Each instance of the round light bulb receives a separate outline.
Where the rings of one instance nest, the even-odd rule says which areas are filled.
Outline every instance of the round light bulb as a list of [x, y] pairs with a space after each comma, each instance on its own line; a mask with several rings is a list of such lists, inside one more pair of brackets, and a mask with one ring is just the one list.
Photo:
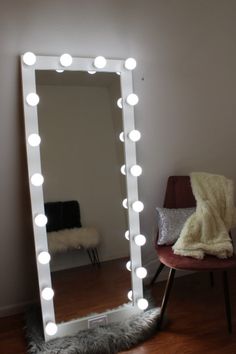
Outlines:
[[92, 75], [96, 73], [96, 71], [89, 70], [88, 73]]
[[142, 168], [138, 165], [133, 165], [130, 169], [130, 173], [135, 177], [137, 177], [141, 175], [142, 173]]
[[69, 67], [72, 63], [73, 59], [71, 55], [66, 53], [64, 54], [62, 54], [60, 58], [60, 64], [65, 67]]
[[131, 271], [131, 261], [129, 261], [126, 263], [126, 267], [128, 271]]
[[53, 298], [54, 294], [54, 293], [53, 289], [49, 287], [45, 287], [42, 291], [41, 293], [42, 297], [44, 300], [49, 301]]
[[44, 177], [39, 173], [36, 173], [32, 175], [31, 178], [31, 183], [35, 186], [40, 186], [42, 185], [44, 181]]
[[128, 209], [128, 203], [127, 198], [125, 198], [122, 203], [123, 207], [126, 209]]
[[39, 96], [35, 93], [29, 93], [26, 98], [26, 103], [27, 101], [28, 105], [32, 106], [36, 106], [39, 102]]
[[121, 110], [123, 106], [122, 103], [122, 98], [119, 98], [117, 101], [117, 105]]
[[141, 133], [137, 130], [132, 130], [128, 135], [128, 136], [131, 141], [135, 142], [139, 141], [141, 137]]
[[136, 268], [135, 272], [138, 278], [142, 279], [146, 277], [147, 276], [147, 272], [146, 268], [142, 267], [137, 267], [139, 268]]
[[26, 52], [23, 56], [23, 61], [26, 65], [31, 66], [35, 64], [36, 62], [36, 57], [34, 53], [30, 52]]
[[128, 229], [125, 233], [125, 237], [129, 242], [130, 237], [129, 236], [129, 232]]
[[123, 175], [126, 175], [126, 166], [124, 165], [123, 164], [120, 170]]
[[42, 227], [44, 227], [47, 223], [47, 219], [46, 215], [42, 214], [38, 214], [34, 219], [37, 226]]
[[119, 134], [119, 138], [121, 142], [124, 142], [124, 132], [122, 132]]
[[57, 73], [61, 73], [65, 71], [62, 69], [57, 69], [56, 71]]
[[148, 308], [148, 301], [145, 299], [144, 298], [140, 298], [137, 302], [138, 307], [142, 310], [144, 310]]
[[102, 56], [97, 56], [94, 60], [94, 66], [99, 69], [101, 69], [105, 67], [107, 63], [106, 59]]
[[127, 295], [128, 298], [131, 302], [133, 299], [133, 294], [132, 290], [130, 290]]
[[136, 245], [139, 246], [143, 246], [146, 242], [146, 237], [144, 235], [140, 234], [139, 234], [135, 236], [134, 239]]
[[139, 99], [137, 95], [133, 93], [131, 94], [129, 94], [126, 99], [126, 102], [131, 106], [135, 106], [139, 101]]
[[57, 332], [57, 325], [53, 322], [48, 322], [45, 328], [46, 333], [50, 336], [52, 336], [56, 334]]
[[116, 72], [116, 73], [119, 77], [121, 74], [120, 72]]
[[127, 70], [134, 70], [136, 68], [137, 64], [136, 60], [133, 58], [129, 58], [125, 60], [125, 64], [124, 65]]
[[136, 201], [132, 203], [132, 207], [134, 211], [139, 213], [140, 212], [144, 209], [144, 204], [140, 201]]
[[31, 134], [30, 136], [29, 134], [28, 141], [29, 145], [31, 145], [33, 147], [39, 146], [41, 142], [41, 139], [39, 135], [37, 134]]
[[50, 262], [51, 258], [50, 254], [48, 252], [44, 251], [40, 252], [37, 258], [38, 258], [39, 263], [44, 264], [42, 265], [47, 264]]

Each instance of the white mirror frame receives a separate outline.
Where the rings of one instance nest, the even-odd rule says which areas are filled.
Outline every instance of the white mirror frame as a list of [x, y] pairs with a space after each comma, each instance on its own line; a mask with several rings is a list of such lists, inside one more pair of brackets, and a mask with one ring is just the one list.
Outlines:
[[138, 305], [138, 301], [143, 298], [143, 288], [142, 279], [138, 278], [135, 271], [137, 267], [141, 267], [141, 248], [134, 242], [134, 237], [140, 234], [140, 227], [139, 214], [133, 210], [132, 205], [135, 201], [138, 201], [138, 189], [137, 178], [130, 173], [130, 168], [136, 164], [136, 143], [129, 139], [129, 133], [135, 129], [134, 120], [134, 107], [128, 104], [126, 100], [129, 94], [133, 93], [132, 71], [125, 68], [125, 60], [107, 59], [106, 66], [100, 69], [94, 67], [94, 58], [89, 58], [73, 57], [72, 63], [66, 67], [61, 65], [59, 56], [37, 56], [31, 55], [32, 63], [25, 59], [27, 56], [22, 55], [21, 60], [24, 114], [25, 120], [25, 132], [30, 192], [32, 216], [36, 257], [40, 295], [43, 325], [45, 340], [47, 341], [54, 338], [74, 334], [79, 330], [89, 328], [89, 321], [97, 316], [89, 316], [51, 326], [53, 334], [48, 334], [46, 330], [47, 323], [51, 323], [55, 324], [55, 316], [53, 299], [49, 300], [42, 299], [42, 290], [46, 287], [52, 288], [49, 262], [45, 264], [39, 262], [38, 257], [41, 252], [48, 252], [46, 226], [40, 227], [35, 224], [35, 217], [39, 214], [44, 214], [44, 207], [43, 190], [42, 185], [38, 186], [34, 186], [30, 180], [33, 174], [38, 173], [42, 174], [41, 169], [40, 146], [33, 146], [29, 144], [28, 139], [31, 134], [38, 134], [38, 121], [37, 104], [33, 106], [28, 104], [26, 98], [29, 93], [36, 93], [36, 89], [35, 70], [64, 70], [79, 71], [116, 72], [120, 73], [121, 84], [123, 123], [124, 137], [126, 174], [128, 209], [130, 253], [130, 257], [132, 264], [131, 276], [132, 280], [132, 302], [128, 304], [120, 309], [114, 309], [104, 313], [108, 323], [124, 319], [132, 315], [143, 311]]

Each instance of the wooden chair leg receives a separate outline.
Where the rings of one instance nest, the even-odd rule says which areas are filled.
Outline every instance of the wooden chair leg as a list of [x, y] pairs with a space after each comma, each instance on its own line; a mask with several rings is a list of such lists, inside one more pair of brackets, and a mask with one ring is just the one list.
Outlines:
[[229, 291], [228, 282], [227, 271], [223, 271], [222, 276], [223, 274], [223, 284], [224, 292], [225, 304], [225, 308], [227, 320], [228, 329], [229, 333], [232, 333], [232, 327], [231, 310], [230, 298]]
[[156, 272], [152, 280], [151, 279], [150, 285], [153, 285], [154, 284], [156, 279], [157, 279], [158, 276], [161, 272], [164, 267], [164, 264], [160, 263], [159, 267], [158, 267]]
[[167, 306], [168, 301], [170, 294], [174, 279], [175, 272], [176, 270], [172, 268], [170, 268], [169, 274], [165, 290], [161, 307], [159, 320], [158, 321], [158, 328], [161, 329], [162, 324], [164, 316]]
[[214, 276], [213, 272], [210, 272], [210, 281], [211, 287], [214, 287]]

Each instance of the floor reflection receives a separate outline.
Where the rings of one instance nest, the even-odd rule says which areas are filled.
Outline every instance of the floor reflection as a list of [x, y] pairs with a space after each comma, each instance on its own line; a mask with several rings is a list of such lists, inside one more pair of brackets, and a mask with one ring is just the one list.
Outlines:
[[119, 306], [128, 302], [127, 295], [128, 292], [131, 288], [131, 274], [127, 270], [125, 266], [129, 258], [122, 258], [114, 260], [102, 262], [100, 267], [93, 265], [88, 265], [76, 268], [54, 272], [51, 274], [52, 278], [52, 286], [55, 293], [54, 302], [56, 321], [58, 323], [86, 316], [91, 313], [101, 313], [105, 311]]

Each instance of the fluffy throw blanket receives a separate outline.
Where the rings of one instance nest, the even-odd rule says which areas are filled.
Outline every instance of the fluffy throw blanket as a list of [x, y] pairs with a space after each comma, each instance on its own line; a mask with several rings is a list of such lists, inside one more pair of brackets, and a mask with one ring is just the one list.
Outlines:
[[191, 215], [184, 225], [180, 235], [173, 247], [174, 254], [193, 257], [202, 260], [205, 254], [213, 255], [219, 258], [226, 258], [232, 256], [233, 252], [233, 247], [231, 239], [229, 235], [229, 230], [236, 225], [236, 210], [234, 206], [234, 190], [233, 181], [229, 180], [222, 176], [205, 173], [190, 173], [192, 190], [196, 200], [197, 204], [196, 212]]
[[66, 229], [57, 231], [49, 232], [47, 233], [48, 239], [48, 247], [50, 252], [53, 253], [62, 252], [66, 251], [70, 249], [77, 249], [84, 248], [86, 249], [91, 248], [95, 248], [100, 242], [100, 236], [96, 228], [90, 227], [82, 227], [80, 228]]

